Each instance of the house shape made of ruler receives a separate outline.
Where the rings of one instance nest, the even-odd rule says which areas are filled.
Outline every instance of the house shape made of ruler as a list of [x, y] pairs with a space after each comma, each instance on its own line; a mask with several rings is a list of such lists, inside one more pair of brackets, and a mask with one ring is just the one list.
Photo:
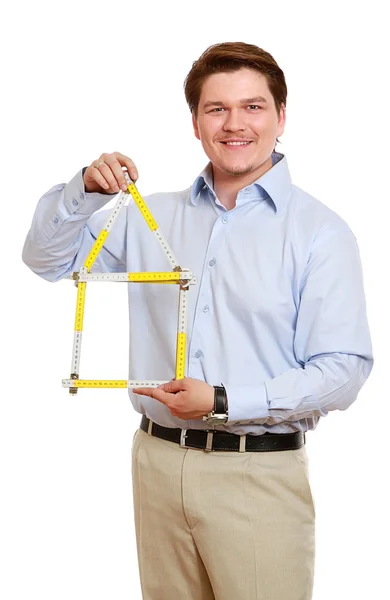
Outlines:
[[[149, 380], [145, 381], [131, 380], [111, 380], [97, 379], [91, 380], [81, 379], [79, 374], [86, 289], [87, 283], [102, 281], [144, 283], [177, 284], [179, 288], [179, 302], [176, 350], [176, 357], [175, 378], [180, 379], [185, 376], [188, 298], [189, 286], [198, 282], [188, 269], [182, 269], [168, 243], [159, 229], [150, 211], [134, 183], [130, 178], [126, 170], [124, 174], [128, 188], [126, 192], [121, 192], [105, 226], [99, 234], [83, 266], [79, 272], [74, 272], [71, 278], [76, 281], [77, 291], [75, 326], [70, 379], [62, 379], [62, 386], [69, 388], [70, 394], [76, 394], [79, 388], [116, 388], [155, 387], [170, 380], [171, 376], [164, 380]], [[155, 234], [162, 249], [172, 267], [172, 271], [162, 272], [94, 273], [90, 272], [120, 211], [130, 194], [133, 198], [151, 231]]]

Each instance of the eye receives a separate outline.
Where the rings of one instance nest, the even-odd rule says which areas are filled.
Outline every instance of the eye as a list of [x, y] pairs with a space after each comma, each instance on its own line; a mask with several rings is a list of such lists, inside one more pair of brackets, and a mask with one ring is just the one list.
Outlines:
[[219, 112], [225, 109], [222, 107], [215, 107], [217, 108], [213, 108], [210, 112]]
[[255, 111], [258, 109], [259, 109], [259, 110], [263, 108], [257, 105], [250, 105], [247, 107]]

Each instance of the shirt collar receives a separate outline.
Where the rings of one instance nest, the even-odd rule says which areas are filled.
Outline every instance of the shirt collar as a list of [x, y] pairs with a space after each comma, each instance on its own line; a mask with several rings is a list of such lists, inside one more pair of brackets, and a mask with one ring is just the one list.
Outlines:
[[[270, 198], [274, 204], [276, 212], [279, 213], [288, 201], [290, 195], [291, 179], [287, 162], [285, 155], [277, 152], [272, 152], [272, 167], [248, 187], [256, 187], [259, 199]], [[194, 181], [190, 191], [190, 197], [192, 204], [196, 205], [199, 203], [200, 193], [204, 188], [208, 188], [215, 199], [215, 193], [213, 187], [213, 180], [211, 163], [210, 162]]]

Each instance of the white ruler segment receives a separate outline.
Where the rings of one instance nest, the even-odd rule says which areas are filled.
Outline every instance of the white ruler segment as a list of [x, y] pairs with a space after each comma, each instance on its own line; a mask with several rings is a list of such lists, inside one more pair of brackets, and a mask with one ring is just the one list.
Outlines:
[[80, 361], [81, 346], [82, 338], [82, 331], [74, 331], [74, 336], [73, 347], [72, 358], [71, 373], [79, 375]]
[[116, 203], [111, 213], [110, 214], [106, 224], [104, 228], [103, 229], [108, 232], [110, 231], [118, 216], [122, 207], [124, 205], [129, 194], [126, 190], [126, 192], [122, 191], [119, 195]]
[[188, 304], [188, 300], [187, 302], [188, 294], [188, 289], [184, 289], [180, 288], [179, 295], [179, 303], [178, 326], [178, 333], [187, 333], [187, 326]]
[[175, 269], [179, 268], [179, 264], [172, 250], [167, 241], [161, 232], [158, 227], [154, 232], [160, 244], [170, 263], [173, 269]]
[[[108, 387], [115, 387], [115, 380], [91, 380], [90, 385], [88, 380], [62, 379], [62, 387], [68, 388], [76, 386], [78, 381], [82, 384], [77, 387], [91, 387], [89, 388], [99, 387], [103, 388]], [[144, 387], [156, 387], [162, 384], [168, 383], [172, 380], [169, 379], [165, 380], [127, 380], [127, 388]], [[84, 381], [87, 385], [82, 385]]]

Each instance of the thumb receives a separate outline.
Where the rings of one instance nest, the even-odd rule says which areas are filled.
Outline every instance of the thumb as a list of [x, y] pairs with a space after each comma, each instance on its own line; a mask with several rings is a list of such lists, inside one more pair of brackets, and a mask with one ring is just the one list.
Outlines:
[[[162, 384], [160, 384], [156, 387], [159, 389], [161, 389], [166, 385], [168, 384], [166, 383]], [[175, 376], [174, 378], [173, 378], [170, 380], [171, 382], [176, 380]]]
[[164, 384], [160, 384], [157, 388], [161, 389], [166, 392], [171, 393], [175, 393], [180, 391], [185, 388], [183, 388], [183, 384], [182, 380], [179, 380], [173, 379], [169, 382]]

